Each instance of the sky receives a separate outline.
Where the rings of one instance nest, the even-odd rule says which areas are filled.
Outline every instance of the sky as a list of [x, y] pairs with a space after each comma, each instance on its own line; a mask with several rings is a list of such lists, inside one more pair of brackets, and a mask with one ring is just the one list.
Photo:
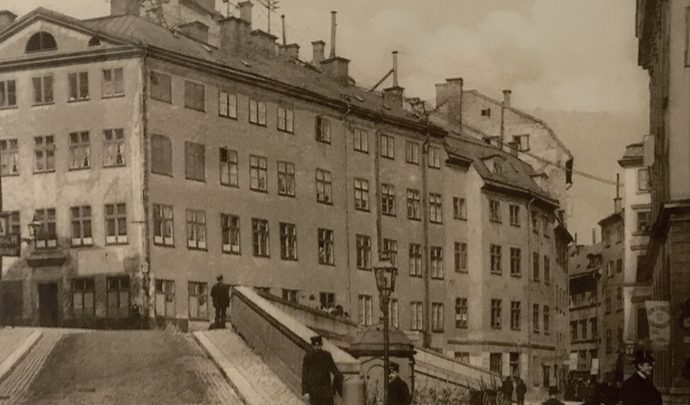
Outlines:
[[[637, 65], [637, 45], [634, 31], [636, 2], [629, 0], [285, 0], [280, 0], [278, 10], [272, 16], [272, 33], [280, 34], [280, 14], [285, 14], [287, 42], [298, 42], [302, 60], [311, 60], [311, 41], [322, 39], [330, 46], [330, 10], [338, 10], [337, 54], [351, 60], [350, 73], [360, 86], [369, 87], [378, 81], [392, 66], [391, 51], [399, 51], [399, 81], [407, 97], [417, 96], [434, 102], [434, 85], [450, 77], [464, 77], [466, 87], [500, 99], [503, 89], [511, 89], [513, 106], [528, 111], [548, 111], [558, 121], [560, 111], [570, 114], [560, 129], [568, 134], [563, 139], [575, 155], [576, 167], [613, 180], [625, 144], [640, 140], [647, 131], [648, 99], [648, 82], [646, 73]], [[79, 18], [103, 16], [109, 12], [109, 0], [0, 0], [0, 9], [9, 9], [20, 15], [41, 6]], [[589, 231], [596, 221], [610, 213], [609, 194], [612, 199], [615, 189], [584, 180], [578, 186], [581, 199], [589, 204], [576, 225], [580, 232]], [[254, 28], [267, 29], [267, 10], [254, 0]], [[572, 113], [577, 113], [584, 120], [594, 113], [603, 124], [597, 127], [572, 125]], [[605, 148], [597, 148], [596, 141], [606, 136]], [[586, 197], [593, 192], [601, 197], [594, 202]], [[225, 13], [226, 5], [217, 0], [218, 9]]]

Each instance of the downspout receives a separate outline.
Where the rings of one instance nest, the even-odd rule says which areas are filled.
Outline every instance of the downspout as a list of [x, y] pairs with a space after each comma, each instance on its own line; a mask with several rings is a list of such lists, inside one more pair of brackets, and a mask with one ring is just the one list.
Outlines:
[[500, 128], [500, 135], [499, 144], [498, 146], [500, 150], [503, 150], [504, 139], [505, 127], [505, 120], [504, 122], [505, 114], [505, 102], [504, 100], [501, 104]]
[[428, 120], [428, 115], [426, 118], [426, 139], [422, 146], [422, 211], [423, 229], [424, 247], [423, 251], [424, 257], [424, 303], [423, 318], [424, 322], [423, 345], [424, 348], [430, 348], [431, 339], [430, 332], [430, 259], [429, 234], [429, 219], [428, 196], [428, 176], [427, 169], [428, 150], [430, 139]]
[[[349, 227], [350, 221], [350, 212], [349, 201], [350, 201], [347, 176], [348, 170], [348, 152], [347, 133], [345, 133], [343, 145], [344, 146], [345, 184], [345, 212], [346, 250], [347, 285], [346, 287], [347, 291], [347, 306], [350, 313], [354, 313], [352, 305], [352, 273], [350, 251], [350, 231]], [[342, 117], [344, 130], [346, 132], [349, 126], [347, 122], [347, 118], [352, 110], [348, 102], [347, 108]]]
[[149, 171], [150, 159], [149, 152], [148, 115], [148, 94], [149, 72], [147, 64], [148, 50], [146, 46], [143, 46], [142, 71], [142, 82], [143, 86], [141, 106], [142, 106], [142, 139], [143, 165], [142, 170], [143, 174], [142, 195], [143, 211], [144, 215], [143, 222], [144, 264], [146, 270], [143, 275], [143, 303], [145, 310], [144, 315], [145, 319], [149, 319], [153, 313], [150, 283], [153, 281], [150, 279], [151, 269], [151, 251], [149, 211]]
[[527, 363], [527, 377], [529, 383], [532, 373], [532, 369], [531, 365], [532, 361], [532, 344], [533, 322], [533, 313], [531, 293], [532, 279], [530, 273], [533, 273], [534, 263], [532, 257], [533, 257], [533, 253], [531, 249], [531, 237], [533, 222], [531, 207], [537, 198], [531, 197], [527, 205], [527, 212], [529, 221], [526, 228], [527, 232], [527, 247], [528, 263], [532, 262], [532, 266], [528, 265], [527, 280], [527, 321], [527, 352], [528, 356]]
[[381, 143], [380, 145], [381, 132], [378, 128], [378, 122], [377, 124], [377, 128], [375, 132], [376, 141], [375, 142], [374, 169], [375, 179], [375, 193], [374, 198], [376, 218], [376, 227], [377, 249], [377, 256], [378, 260], [382, 260], [382, 219], [380, 207], [380, 153]]

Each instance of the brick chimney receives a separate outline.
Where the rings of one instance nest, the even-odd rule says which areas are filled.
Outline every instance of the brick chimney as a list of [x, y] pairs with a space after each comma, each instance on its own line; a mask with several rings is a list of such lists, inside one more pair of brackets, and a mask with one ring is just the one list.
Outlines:
[[237, 5], [240, 11], [240, 18], [248, 23], [251, 28], [252, 20], [252, 11], [253, 3], [249, 0], [246, 1], [243, 1], [238, 3]]
[[336, 56], [335, 48], [336, 26], [336, 11], [331, 12], [332, 17], [331, 22], [331, 51], [328, 59], [321, 61], [321, 67], [324, 73], [329, 77], [339, 83], [346, 86], [350, 83], [349, 72], [349, 60], [345, 58]]
[[313, 55], [312, 59], [311, 64], [315, 66], [320, 66], [321, 61], [323, 61], [325, 57], [325, 42], [322, 40], [312, 41], [313, 51]]
[[282, 45], [280, 46], [283, 54], [288, 57], [291, 58], [299, 59], [299, 52], [300, 46], [296, 43], [292, 43], [290, 44]]
[[17, 17], [18, 16], [8, 10], [0, 10], [0, 31], [4, 30], [7, 27], [13, 23]]
[[120, 15], [129, 15], [140, 16], [140, 0], [111, 0], [111, 16]]
[[397, 51], [392, 51], [393, 63], [393, 86], [389, 88], [383, 89], [384, 103], [393, 105], [397, 105], [402, 107], [403, 103], [403, 99], [404, 89], [398, 83], [398, 61], [397, 57], [398, 53]]
[[508, 89], [503, 90], [503, 92], [504, 97], [503, 104], [506, 107], [511, 107], [511, 97], [512, 91]]
[[275, 46], [277, 37], [261, 30], [251, 30], [250, 33], [248, 45], [252, 50], [264, 55], [271, 56], [276, 55], [275, 50], [276, 50]]
[[208, 43], [209, 35], [209, 27], [199, 21], [189, 22], [191, 23], [182, 24], [178, 26], [178, 30], [187, 36], [201, 42]]
[[462, 108], [463, 90], [464, 82], [462, 78], [448, 78], [445, 83], [436, 84], [436, 106], [441, 111], [452, 121], [461, 125], [462, 123]]

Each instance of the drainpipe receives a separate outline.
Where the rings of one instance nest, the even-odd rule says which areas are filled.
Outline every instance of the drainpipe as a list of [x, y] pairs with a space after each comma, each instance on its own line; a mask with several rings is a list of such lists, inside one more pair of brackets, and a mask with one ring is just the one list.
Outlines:
[[[345, 209], [346, 253], [347, 285], [347, 306], [351, 314], [354, 314], [352, 303], [352, 273], [350, 251], [350, 231], [349, 227], [350, 221], [350, 208], [349, 204], [350, 200], [350, 196], [348, 188], [349, 184], [347, 180], [348, 166], [348, 151], [349, 153], [346, 134], [345, 133], [343, 145], [344, 149], [345, 179]], [[349, 103], [345, 112], [342, 118], [344, 131], [347, 131], [348, 126], [347, 119], [351, 111]]]
[[527, 351], [528, 355], [527, 364], [527, 380], [530, 381], [530, 377], [532, 373], [531, 362], [532, 364], [532, 344], [533, 320], [531, 290], [532, 281], [529, 273], [533, 272], [534, 263], [532, 258], [533, 254], [531, 248], [531, 241], [532, 225], [533, 221], [531, 207], [537, 198], [531, 197], [527, 205], [527, 212], [529, 221], [527, 225], [527, 244], [528, 264], [532, 261], [532, 266], [528, 266], [528, 270], [526, 279], [528, 287], [527, 292], [527, 333], [528, 331], [527, 340]]
[[375, 142], [374, 170], [375, 178], [375, 190], [374, 201], [376, 205], [375, 211], [376, 213], [376, 226], [377, 248], [377, 257], [380, 261], [382, 257], [382, 217], [380, 207], [380, 151], [381, 146], [380, 144], [381, 132], [378, 128], [375, 132], [376, 141]]
[[151, 236], [149, 216], [149, 171], [150, 159], [149, 155], [150, 149], [149, 145], [148, 122], [148, 85], [150, 72], [147, 65], [148, 50], [145, 45], [143, 48], [144, 53], [142, 60], [142, 80], [143, 86], [141, 107], [142, 105], [142, 139], [143, 165], [142, 170], [143, 174], [142, 195], [143, 211], [144, 215], [143, 222], [143, 230], [144, 258], [143, 263], [147, 271], [143, 275], [143, 301], [144, 319], [150, 320], [152, 313], [151, 303], [152, 304], [150, 283], [153, 281], [150, 279], [151, 269], [151, 247], [150, 238]]
[[424, 257], [424, 303], [423, 318], [424, 322], [423, 347], [430, 348], [430, 281], [430, 258], [429, 235], [429, 219], [428, 196], [428, 175], [427, 170], [428, 148], [430, 140], [430, 135], [428, 125], [428, 115], [426, 118], [426, 139], [422, 146], [422, 213], [423, 227], [424, 247], [423, 251]]

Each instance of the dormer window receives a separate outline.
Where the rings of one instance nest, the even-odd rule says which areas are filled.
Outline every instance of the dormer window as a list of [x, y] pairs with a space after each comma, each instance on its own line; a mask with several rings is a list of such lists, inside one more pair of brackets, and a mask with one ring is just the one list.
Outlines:
[[99, 38], [97, 37], [93, 37], [89, 40], [88, 45], [89, 47], [96, 46], [100, 46], [101, 44], [101, 42]]
[[25, 53], [35, 52], [55, 50], [57, 49], [57, 45], [55, 40], [53, 36], [49, 33], [41, 31], [32, 35], [26, 44]]

